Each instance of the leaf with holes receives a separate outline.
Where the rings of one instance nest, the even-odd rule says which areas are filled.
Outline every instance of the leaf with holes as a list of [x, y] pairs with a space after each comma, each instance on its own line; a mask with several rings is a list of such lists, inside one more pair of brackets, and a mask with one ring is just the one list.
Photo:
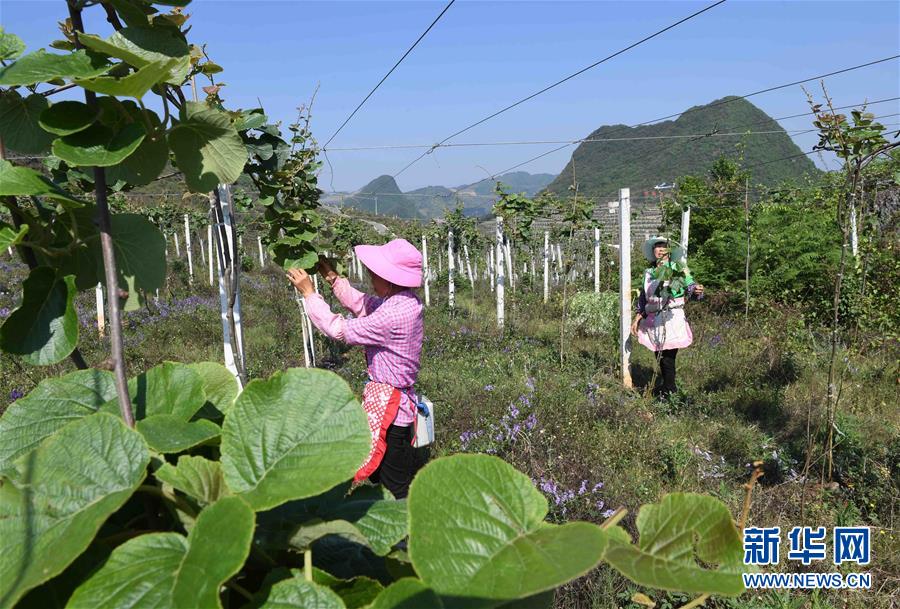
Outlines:
[[169, 131], [169, 145], [174, 154], [179, 168], [183, 172], [186, 183], [192, 192], [210, 192], [220, 183], [227, 184], [235, 182], [240, 175], [247, 160], [247, 151], [229, 116], [221, 111], [210, 108], [200, 103], [188, 102], [183, 112], [182, 120]]
[[26, 396], [11, 404], [0, 419], [0, 473], [9, 472], [15, 460], [33, 450], [46, 438], [54, 434], [71, 423], [98, 411], [101, 406], [115, 396], [114, 378], [111, 372], [93, 369], [74, 371], [59, 378], [53, 377], [44, 380]]
[[[688, 493], [674, 493], [664, 497], [660, 503], [642, 506], [636, 522], [639, 533], [638, 545], [631, 544], [627, 532], [617, 527], [605, 555], [605, 560], [627, 577], [638, 584], [656, 588], [702, 594], [736, 595], [742, 593], [744, 589], [741, 573], [744, 569], [741, 537], [726, 506], [714, 497]], [[700, 565], [719, 565], [717, 569], [704, 567]]]
[[23, 283], [23, 303], [8, 317], [0, 328], [0, 350], [19, 355], [27, 362], [36, 365], [48, 365], [56, 363], [67, 357], [76, 348], [78, 337], [78, 319], [74, 304], [76, 290], [74, 276], [70, 275], [57, 279], [55, 270], [49, 267], [36, 267]]
[[32, 94], [24, 98], [16, 90], [2, 90], [0, 94], [0, 138], [7, 149], [25, 154], [42, 154], [49, 150], [54, 136], [42, 129], [38, 119], [49, 106], [46, 98], [39, 94]]
[[0, 484], [0, 607], [12, 607], [23, 593], [56, 575], [85, 550], [105, 520], [123, 505], [143, 480], [149, 460], [149, 453], [140, 435], [127, 428], [122, 421], [111, 415], [97, 414], [72, 423], [16, 462], [15, 471]]
[[253, 510], [239, 498], [228, 496], [201, 511], [188, 537], [175, 533], [151, 533], [129, 540], [114, 550], [107, 562], [75, 591], [67, 605], [68, 609], [98, 609], [112, 607], [119, 609], [190, 607], [209, 609], [222, 607], [219, 590], [223, 583], [239, 571], [249, 553], [254, 521]]
[[311, 369], [290, 369], [275, 374], [267, 380], [255, 380], [248, 384], [225, 417], [221, 446], [223, 471], [229, 487], [237, 494], [244, 497], [256, 510], [269, 509], [291, 500], [317, 495], [352, 477], [368, 454], [371, 440], [365, 415], [346, 382], [334, 373]]
[[60, 78], [90, 78], [107, 72], [112, 66], [103, 57], [93, 53], [89, 54], [82, 50], [63, 55], [47, 53], [43, 48], [35, 52], [21, 57], [11, 64], [0, 68], [0, 85], [8, 86], [15, 85], [31, 85], [49, 81]]
[[425, 583], [442, 595], [491, 600], [510, 600], [528, 597], [557, 587], [588, 572], [600, 562], [607, 544], [607, 534], [596, 525], [584, 521], [552, 526], [544, 521], [548, 511], [547, 500], [533, 485], [528, 477], [498, 458], [485, 455], [456, 455], [436, 460], [421, 470], [412, 483], [408, 500], [410, 534], [409, 555], [415, 569]]

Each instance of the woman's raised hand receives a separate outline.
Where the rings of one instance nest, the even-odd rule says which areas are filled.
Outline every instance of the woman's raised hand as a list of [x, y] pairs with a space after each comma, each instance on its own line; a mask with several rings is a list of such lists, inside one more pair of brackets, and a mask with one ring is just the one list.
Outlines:
[[313, 294], [315, 291], [312, 281], [308, 273], [302, 269], [294, 268], [288, 270], [286, 275], [288, 279], [292, 284], [304, 297]]
[[330, 285], [338, 278], [338, 275], [326, 257], [320, 255], [319, 258], [317, 267], [320, 274]]

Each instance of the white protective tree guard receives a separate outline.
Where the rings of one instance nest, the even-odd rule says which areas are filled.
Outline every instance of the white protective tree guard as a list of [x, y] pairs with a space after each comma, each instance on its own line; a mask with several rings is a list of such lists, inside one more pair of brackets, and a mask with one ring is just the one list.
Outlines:
[[469, 252], [468, 249], [467, 244], [464, 244], [463, 247], [465, 263], [469, 281], [473, 291], [473, 298], [474, 296], [474, 279], [470, 262]]
[[99, 337], [102, 338], [105, 336], [105, 307], [102, 283], [98, 283], [95, 289], [96, 303], [96, 315]]
[[257, 235], [257, 239], [259, 258], [260, 268], [264, 267], [265, 263], [264, 251], [261, 240], [261, 236]]
[[[228, 296], [226, 292], [225, 275], [225, 250], [234, 255], [235, 231], [231, 221], [231, 195], [230, 186], [219, 184], [218, 189], [219, 197], [222, 213], [221, 224], [217, 222], [215, 233], [218, 257], [218, 280], [220, 300], [220, 312], [223, 328], [223, 347], [225, 366], [236, 377], [239, 387], [244, 388], [236, 362], [236, 354], [245, 365], [246, 361], [243, 346], [243, 341], [240, 311], [240, 299], [239, 282], [236, 288], [233, 316], [235, 328], [235, 341], [238, 353], [234, 353], [231, 343], [232, 336], [228, 320]], [[235, 268], [239, 268], [240, 260], [232, 260], [232, 264]], [[224, 232], [225, 243], [221, 241]]]
[[176, 257], [180, 257], [181, 255], [180, 250], [180, 246], [178, 238], [177, 232], [174, 232], [173, 234], [175, 246], [176, 253]]
[[515, 278], [511, 252], [509, 241], [508, 239], [504, 239], [503, 248], [503, 252], [505, 257], [507, 268], [507, 274], [510, 286], [513, 291], [515, 290]]
[[690, 225], [691, 209], [689, 205], [682, 211], [681, 226], [681, 232], [680, 236], [681, 240], [680, 244], [683, 250], [684, 256], [687, 257], [690, 231]]
[[193, 276], [192, 255], [191, 240], [189, 218], [188, 214], [184, 214], [184, 221], [185, 239], [186, 249], [189, 271], [189, 283], [193, 284]]
[[494, 255], [495, 247], [490, 247], [488, 254], [488, 273], [489, 277], [490, 289], [492, 293], [495, 291], [495, 257]]
[[630, 189], [625, 188], [619, 190], [619, 255], [620, 275], [619, 279], [620, 309], [620, 362], [623, 385], [627, 388], [633, 387], [630, 369], [631, 343], [630, 338], [631, 304], [631, 244], [630, 221]]
[[857, 211], [855, 201], [855, 195], [851, 197], [850, 220], [851, 251], [853, 256], [858, 259], [859, 257], [858, 241], [857, 222]]
[[498, 328], [503, 329], [505, 321], [505, 285], [504, 253], [503, 218], [497, 215], [496, 220], [496, 298], [497, 318]]
[[429, 275], [430, 271], [428, 260], [427, 240], [424, 234], [422, 238], [423, 275], [424, 288], [425, 304], [426, 306], [430, 306], [430, 279]]
[[543, 264], [543, 276], [544, 298], [544, 303], [547, 303], [549, 299], [549, 263], [550, 259], [549, 238], [549, 232], [545, 230], [544, 237]]
[[210, 223], [207, 228], [207, 261], [209, 269], [209, 285], [212, 286], [214, 281], [214, 267], [213, 244], [213, 227]]
[[454, 244], [453, 237], [453, 232], [452, 229], [448, 231], [448, 304], [451, 309], [455, 306], [455, 283], [454, 274], [455, 258], [453, 248]]

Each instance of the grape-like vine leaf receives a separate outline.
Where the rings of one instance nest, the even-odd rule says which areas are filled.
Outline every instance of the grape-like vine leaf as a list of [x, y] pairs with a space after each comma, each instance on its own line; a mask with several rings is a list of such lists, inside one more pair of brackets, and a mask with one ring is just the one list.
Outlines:
[[1, 90], [0, 95], [0, 138], [7, 149], [26, 154], [41, 154], [49, 150], [53, 137], [43, 129], [39, 123], [39, 118], [49, 105], [45, 96], [38, 94], [32, 94], [23, 98], [16, 90]]
[[221, 499], [203, 510], [199, 515], [187, 538], [177, 533], [153, 533], [134, 538], [115, 549], [107, 562], [75, 591], [67, 606], [71, 609], [98, 609], [112, 607], [119, 609], [185, 607], [210, 609], [222, 607], [219, 592], [220, 586], [240, 569], [249, 554], [255, 515], [248, 505], [236, 496]]
[[19, 37], [14, 34], [5, 32], [0, 26], [0, 60], [6, 61], [15, 59], [21, 55], [25, 49], [25, 44]]
[[120, 163], [136, 150], [146, 136], [145, 127], [136, 123], [129, 124], [117, 131], [101, 124], [95, 123], [86, 129], [70, 135], [62, 137], [54, 141], [52, 147], [53, 154], [73, 166], [105, 167]]
[[294, 577], [274, 584], [260, 609], [346, 609], [346, 605], [337, 594], [325, 586], [304, 580], [298, 577]]
[[173, 67], [180, 63], [180, 59], [170, 59], [165, 61], [159, 61], [146, 64], [135, 72], [123, 77], [100, 76], [88, 79], [75, 79], [76, 84], [88, 90], [107, 95], [131, 97], [140, 99], [156, 84], [163, 81], [170, 74]]
[[247, 158], [247, 151], [228, 115], [219, 110], [213, 109], [201, 103], [187, 102], [183, 110], [181, 120], [169, 131], [168, 141], [177, 163], [184, 175], [185, 181], [192, 192], [210, 192], [220, 183], [229, 184], [235, 182], [242, 172]]
[[61, 101], [43, 110], [39, 118], [40, 127], [52, 134], [64, 136], [79, 132], [91, 126], [99, 116], [99, 109], [89, 107], [86, 103], [75, 101]]
[[5, 160], [0, 160], [0, 196], [41, 196], [50, 198], [66, 205], [78, 207], [85, 204], [68, 194], [42, 175], [31, 169], [24, 167], [17, 167]]
[[[651, 587], [700, 594], [738, 595], [744, 590], [741, 573], [744, 569], [741, 537], [726, 506], [713, 497], [687, 493], [676, 493], [665, 496], [660, 503], [642, 506], [636, 520], [640, 538], [636, 545], [631, 543], [627, 532], [617, 527], [613, 531], [605, 557], [606, 561], [634, 582]], [[718, 565], [717, 569], [701, 566], [700, 561], [707, 566]]]
[[596, 525], [584, 522], [573, 522], [557, 526], [543, 521], [548, 512], [547, 500], [533, 485], [528, 477], [500, 459], [485, 455], [455, 455], [436, 460], [421, 470], [412, 483], [408, 500], [410, 534], [409, 555], [415, 569], [425, 583], [441, 595], [500, 601], [524, 598], [552, 589], [587, 572], [600, 562], [607, 544], [607, 534]]
[[0, 328], [0, 347], [4, 351], [21, 356], [27, 362], [36, 365], [48, 365], [56, 363], [67, 357], [77, 347], [78, 333], [78, 319], [74, 304], [76, 291], [74, 275], [57, 278], [55, 270], [49, 267], [38, 267], [33, 269], [23, 284], [23, 299], [20, 307], [11, 314]]
[[126, 27], [116, 32], [105, 40], [94, 35], [86, 34], [79, 37], [82, 43], [89, 48], [124, 61], [136, 68], [142, 68], [152, 63], [172, 63], [168, 66], [166, 81], [175, 85], [181, 85], [190, 67], [189, 48], [181, 33], [171, 27]]
[[225, 417], [221, 446], [223, 471], [229, 487], [237, 494], [243, 497], [257, 510], [269, 509], [291, 500], [317, 495], [352, 477], [367, 456], [371, 440], [365, 415], [346, 382], [335, 374], [323, 370], [305, 369], [291, 369], [275, 374], [267, 380], [254, 380], [248, 384]]
[[51, 54], [42, 49], [21, 57], [11, 64], [0, 68], [0, 85], [6, 86], [21, 85], [31, 85], [63, 78], [90, 78], [107, 72], [112, 66], [100, 55], [79, 50], [65, 55]]
[[44, 379], [29, 394], [10, 405], [0, 419], [0, 473], [9, 472], [15, 460], [34, 449], [46, 438], [54, 434], [67, 425], [88, 415], [94, 414], [105, 403], [115, 396], [114, 376], [108, 371], [89, 369], [76, 371], [63, 376]]
[[200, 456], [182, 455], [175, 466], [170, 463], [163, 464], [155, 473], [157, 479], [184, 493], [202, 505], [209, 505], [223, 497], [231, 495], [222, 475], [221, 464], [217, 461], [212, 461]]
[[13, 607], [24, 592], [56, 575], [85, 550], [105, 520], [123, 504], [143, 480], [149, 460], [147, 448], [140, 436], [111, 415], [99, 414], [73, 422], [16, 462], [15, 471], [0, 483], [0, 608]]

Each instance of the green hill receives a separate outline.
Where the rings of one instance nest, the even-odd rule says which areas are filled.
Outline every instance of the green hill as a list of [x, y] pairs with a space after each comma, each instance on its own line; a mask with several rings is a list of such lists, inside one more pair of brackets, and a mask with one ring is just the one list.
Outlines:
[[[563, 170], [546, 189], [558, 195], [565, 195], [572, 182], [573, 159], [580, 194], [601, 198], [615, 196], [619, 188], [628, 187], [634, 192], [650, 190], [659, 183], [671, 183], [683, 175], [705, 172], [720, 155], [734, 157], [738, 155], [737, 143], [744, 143], [744, 166], [752, 167], [752, 182], [771, 185], [818, 171], [810, 159], [804, 156], [781, 162], [769, 162], [802, 152], [776, 121], [744, 98], [727, 97], [707, 105], [691, 108], [676, 119], [632, 128], [624, 125], [602, 126], [585, 139], [704, 135], [714, 133], [707, 137], [590, 142], [580, 144]], [[777, 131], [772, 134], [737, 137], [714, 135], [748, 131]]]

